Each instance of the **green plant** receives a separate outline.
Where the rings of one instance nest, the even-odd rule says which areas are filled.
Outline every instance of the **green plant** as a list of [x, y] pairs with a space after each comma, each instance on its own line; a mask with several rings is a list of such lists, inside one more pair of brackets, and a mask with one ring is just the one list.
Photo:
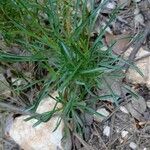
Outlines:
[[[82, 120], [79, 115], [86, 112], [93, 114], [95, 113], [99, 115], [86, 101], [86, 96], [91, 95], [91, 103], [94, 103], [102, 98], [108, 97], [112, 97], [117, 106], [117, 100], [118, 96], [113, 91], [111, 95], [98, 95], [93, 91], [99, 87], [100, 87], [106, 76], [113, 76], [123, 68], [115, 62], [122, 60], [122, 59], [112, 53], [112, 47], [114, 43], [105, 51], [101, 51], [104, 46], [102, 38], [108, 25], [115, 19], [118, 8], [110, 15], [110, 19], [106, 26], [102, 28], [100, 33], [94, 41], [91, 40], [91, 35], [96, 20], [100, 11], [106, 3], [108, 1], [105, 1], [95, 8], [93, 3], [91, 9], [90, 13], [87, 9], [87, 1], [73, 0], [45, 0], [44, 2], [35, 0], [26, 1], [22, 0], [2, 0], [0, 7], [1, 16], [0, 19], [1, 22], [0, 27], [3, 36], [7, 43], [15, 43], [21, 46], [27, 52], [26, 56], [13, 54], [6, 52], [3, 50], [0, 51], [0, 60], [3, 62], [10, 62], [12, 63], [19, 62], [36, 64], [40, 70], [46, 70], [47, 74], [43, 77], [39, 79], [32, 78], [30, 81], [26, 76], [22, 75], [27, 82], [22, 86], [13, 89], [19, 93], [20, 93], [24, 90], [38, 83], [42, 87], [35, 99], [33, 105], [26, 108], [32, 112], [35, 112], [41, 100], [50, 94], [53, 90], [57, 90], [59, 93], [59, 97], [55, 98], [56, 104], [53, 110], [42, 114], [34, 115], [27, 119], [28, 120], [34, 118], [38, 119], [37, 124], [48, 121], [51, 117], [57, 113], [60, 113], [60, 120], [58, 120], [58, 126], [62, 118], [65, 123], [72, 122], [74, 129], [79, 132], [83, 126]], [[56, 107], [58, 103], [62, 103], [62, 108], [58, 108]], [[111, 90], [109, 86], [107, 87]]]

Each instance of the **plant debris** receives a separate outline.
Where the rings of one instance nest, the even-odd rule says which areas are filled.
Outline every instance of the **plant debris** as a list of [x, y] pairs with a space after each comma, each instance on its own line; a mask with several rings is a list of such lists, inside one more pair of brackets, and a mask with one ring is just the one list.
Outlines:
[[[0, 18], [2, 30], [0, 34], [0, 97], [2, 101], [0, 103], [1, 108], [0, 111], [1, 142], [0, 147], [10, 150], [15, 149], [43, 149], [85, 150], [126, 150], [133, 149], [146, 150], [150, 149], [150, 64], [150, 0], [113, 0], [107, 1], [103, 7], [98, 7], [106, 0], [87, 0], [84, 7], [84, 2], [78, 1], [74, 11], [74, 5], [69, 5], [69, 0], [62, 2], [57, 6], [50, 2], [50, 7], [44, 0], [31, 3], [26, 2], [21, 12], [19, 10], [23, 6], [18, 2], [14, 3], [2, 1], [0, 8], [1, 16]], [[29, 111], [30, 106], [35, 106], [36, 111], [32, 121], [24, 122], [25, 117], [34, 115]], [[50, 95], [50, 91], [53, 92], [58, 88], [59, 98], [55, 98], [57, 94]], [[33, 128], [32, 126], [43, 118], [45, 122], [41, 121], [39, 125]], [[51, 115], [46, 115], [56, 110], [60, 113]], [[57, 49], [56, 57], [54, 51], [49, 53], [49, 49]], [[42, 113], [41, 118], [36, 118], [37, 113]], [[53, 131], [57, 124], [60, 124], [57, 129], [54, 133]], [[76, 18], [74, 23], [69, 14]], [[54, 108], [56, 103], [59, 103], [55, 110], [50, 108]], [[57, 20], [59, 13], [61, 22]], [[94, 16], [87, 20], [85, 18], [89, 16]], [[59, 122], [60, 116], [64, 120]], [[27, 9], [31, 14], [25, 13]], [[98, 82], [98, 88], [94, 87]], [[8, 117], [6, 125], [4, 121]], [[90, 53], [85, 51], [91, 49]], [[6, 15], [2, 15], [4, 10]], [[87, 22], [91, 26], [86, 26]], [[64, 28], [59, 28], [61, 24]], [[43, 116], [43, 111], [47, 114]], [[29, 8], [25, 7], [27, 3]], [[99, 79], [98, 72], [101, 75]], [[38, 17], [34, 20], [34, 16]], [[44, 99], [45, 95], [48, 99]], [[101, 9], [95, 11], [97, 8]]]

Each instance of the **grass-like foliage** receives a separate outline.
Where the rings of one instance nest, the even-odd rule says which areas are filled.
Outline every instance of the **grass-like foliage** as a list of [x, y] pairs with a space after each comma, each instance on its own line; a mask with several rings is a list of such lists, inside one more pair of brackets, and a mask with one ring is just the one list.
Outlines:
[[[104, 7], [107, 1], [104, 1], [95, 8], [93, 3], [91, 1], [91, 11], [88, 11], [87, 6], [87, 1], [85, 0], [34, 0], [1, 0], [0, 5], [0, 29], [5, 41], [9, 44], [15, 43], [21, 46], [26, 51], [26, 55], [14, 54], [0, 49], [0, 62], [13, 63], [19, 62], [36, 64], [39, 69], [43, 69], [47, 71], [47, 74], [39, 79], [27, 80], [26, 85], [18, 87], [14, 90], [21, 92], [21, 89], [32, 87], [35, 83], [41, 83], [42, 87], [34, 100], [33, 106], [27, 107], [30, 111], [35, 112], [41, 100], [55, 90], [59, 91], [59, 96], [55, 98], [56, 104], [53, 110], [40, 115], [32, 116], [28, 119], [37, 118], [38, 120], [37, 124], [48, 121], [54, 115], [59, 113], [61, 118], [58, 122], [58, 126], [62, 118], [65, 123], [72, 122], [75, 131], [80, 131], [83, 126], [82, 120], [80, 119], [79, 114], [87, 112], [91, 114], [96, 113], [87, 102], [86, 99], [87, 95], [91, 96], [90, 103], [93, 103], [105, 96], [98, 95], [93, 91], [100, 87], [106, 76], [117, 76], [116, 74], [123, 68], [116, 63], [119, 58], [112, 53], [112, 45], [107, 50], [103, 51], [104, 44], [102, 38], [105, 33], [105, 30], [115, 17], [118, 8], [109, 16], [110, 20], [106, 27], [102, 28], [99, 34], [96, 38], [91, 39], [91, 35], [97, 18], [99, 13]], [[112, 97], [113, 97], [116, 104], [116, 94], [112, 92], [112, 95], [106, 95]], [[61, 108], [56, 107], [58, 103], [62, 104]]]

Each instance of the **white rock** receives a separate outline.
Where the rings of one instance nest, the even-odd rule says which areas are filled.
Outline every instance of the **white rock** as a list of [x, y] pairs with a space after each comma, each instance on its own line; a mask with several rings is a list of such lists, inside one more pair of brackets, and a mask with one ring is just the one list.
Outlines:
[[[144, 77], [141, 76], [136, 70], [131, 67], [130, 68], [127, 74], [125, 75], [127, 75], [127, 79], [134, 84], [146, 84], [146, 86], [150, 88], [150, 66], [149, 68], [150, 64], [150, 56], [145, 58], [144, 58], [135, 62], [135, 64], [141, 71], [144, 75]], [[136, 59], [137, 59], [146, 55], [150, 53], [142, 48], [141, 47], [138, 53], [137, 52]], [[127, 58], [133, 49], [134, 48], [130, 48], [126, 51], [125, 56]]]
[[109, 126], [105, 126], [103, 132], [104, 135], [108, 137], [109, 137], [110, 133], [110, 127]]
[[132, 141], [129, 145], [129, 147], [133, 150], [135, 150], [137, 147], [137, 145], [133, 142]]
[[[106, 27], [105, 31], [108, 33], [113, 34], [111, 29], [108, 25], [108, 27], [105, 26], [107, 26], [105, 22], [104, 22], [101, 23], [104, 29]], [[97, 29], [97, 33], [100, 33], [101, 30], [98, 26]]]
[[127, 131], [122, 131], [121, 134], [122, 138], [126, 138], [129, 132]]
[[[47, 97], [43, 99], [40, 103], [37, 109], [37, 113], [41, 113], [52, 110], [56, 103], [56, 101], [50, 97]], [[58, 93], [56, 92], [55, 91], [52, 95], [54, 98], [58, 96]], [[57, 106], [57, 107], [61, 107], [61, 106], [60, 102]]]
[[105, 46], [100, 49], [103, 51], [105, 51], [109, 49], [107, 48], [109, 47]]
[[116, 3], [114, 2], [108, 2], [110, 3], [106, 4], [106, 7], [109, 9], [115, 9], [116, 5]]
[[90, 11], [92, 10], [94, 5], [93, 1], [89, 0], [87, 0], [87, 8], [88, 12], [92, 12]]
[[92, 31], [91, 36], [94, 36], [94, 33], [99, 34], [100, 33], [102, 28], [104, 28], [106, 27], [106, 29], [105, 30], [107, 33], [112, 34], [113, 34], [112, 31], [108, 25], [107, 28], [106, 26], [106, 24], [107, 23], [103, 22], [99, 19], [98, 19], [95, 24], [94, 28], [93, 29], [93, 33]]
[[142, 0], [134, 0], [134, 2], [138, 2], [137, 3], [141, 1]]
[[116, 132], [119, 133], [121, 131], [118, 129], [116, 129]]
[[142, 149], [145, 150], [147, 150], [147, 148]]
[[137, 26], [142, 25], [144, 26], [145, 25], [144, 22], [144, 18], [142, 14], [141, 13], [136, 15], [135, 15], [134, 19], [135, 23], [135, 27], [139, 27]]
[[23, 149], [28, 150], [34, 150], [32, 149], [39, 150], [41, 149], [48, 150], [51, 148], [51, 150], [56, 150], [58, 146], [60, 149], [61, 147], [61, 140], [63, 136], [62, 135], [62, 128], [63, 126], [62, 123], [54, 133], [53, 131], [56, 126], [57, 120], [59, 118], [53, 118], [47, 123], [42, 123], [38, 126], [33, 128], [33, 121], [35, 124], [36, 120], [34, 118], [32, 121], [24, 122], [24, 119], [26, 119], [26, 117], [20, 117], [16, 119], [11, 128], [9, 134]]
[[120, 110], [125, 113], [128, 114], [129, 114], [128, 109], [127, 111], [126, 107], [122, 106], [120, 106]]
[[21, 85], [22, 81], [22, 80], [16, 78], [12, 78], [11, 81], [14, 83], [12, 84], [18, 86]]
[[120, 138], [119, 137], [119, 142], [122, 143], [124, 142], [124, 140]]
[[104, 108], [99, 108], [99, 110], [98, 108], [96, 112], [102, 115], [102, 116], [95, 114], [94, 115], [94, 120], [100, 122], [106, 118], [108, 116], [109, 116], [110, 113]]
[[150, 100], [146, 102], [148, 108], [150, 108]]
[[110, 113], [104, 108], [101, 108], [96, 111], [106, 117], [109, 116]]
[[134, 16], [135, 14], [134, 19], [136, 29], [139, 25], [141, 25], [145, 26], [144, 21], [144, 17], [140, 12], [140, 10], [137, 6], [136, 9], [134, 11]]
[[[53, 131], [56, 126], [57, 122], [59, 118], [57, 116], [50, 119], [51, 120], [45, 123], [42, 123], [39, 125], [35, 127], [33, 127], [33, 125], [36, 121], [36, 119], [33, 119], [29, 121], [26, 122], [23, 120], [29, 116], [20, 116], [22, 117], [17, 117], [14, 121], [11, 128], [10, 129], [9, 134], [21, 147], [22, 148], [26, 150], [47, 150], [52, 149], [50, 150], [55, 150], [58, 148], [63, 149], [61, 145], [61, 140], [63, 136], [63, 133], [62, 133], [64, 125], [62, 121], [57, 129], [54, 133]], [[52, 98], [48, 97], [44, 99], [43, 99], [40, 104], [37, 110], [38, 113], [40, 113], [52, 110], [55, 104], [55, 102]], [[53, 97], [56, 97], [57, 93], [55, 93], [54, 92]], [[57, 106], [60, 107], [60, 106], [61, 105]]]

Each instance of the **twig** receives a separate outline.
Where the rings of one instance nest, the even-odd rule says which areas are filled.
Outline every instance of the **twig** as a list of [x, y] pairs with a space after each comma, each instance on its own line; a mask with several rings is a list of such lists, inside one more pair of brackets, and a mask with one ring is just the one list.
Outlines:
[[[143, 36], [140, 40], [140, 42], [139, 40], [136, 46], [130, 54], [129, 57], [128, 61], [131, 63], [135, 61], [134, 60], [136, 56], [136, 55], [138, 52], [141, 46], [147, 37], [150, 33], [150, 22], [149, 22], [146, 27], [145, 32], [144, 30]], [[125, 64], [125, 67], [126, 71], [124, 72], [127, 72], [130, 66], [129, 64]]]
[[111, 118], [111, 124], [110, 137], [110, 141], [112, 138], [114, 126], [115, 120], [116, 115], [115, 117], [116, 114], [114, 114]]
[[120, 106], [123, 106], [129, 103], [131, 100], [126, 98], [126, 101], [121, 103], [121, 105], [117, 107], [116, 108], [112, 113], [112, 109], [111, 111], [108, 107], [107, 107], [111, 112], [111, 114], [102, 121], [103, 122], [107, 121], [111, 116], [112, 118], [112, 114], [113, 116], [120, 108]]
[[78, 134], [74, 133], [72, 134], [79, 140], [86, 150], [94, 150], [91, 146], [86, 143]]
[[113, 137], [113, 141], [110, 142], [112, 143], [108, 142], [106, 143], [106, 147], [108, 145], [112, 145], [114, 142], [120, 138], [120, 135], [119, 135], [121, 132], [122, 131], [126, 129], [127, 128], [129, 127], [127, 126], [125, 126], [125, 127], [121, 129], [121, 130], [118, 134], [114, 139]]
[[100, 140], [105, 148], [105, 150], [108, 150], [108, 148], [104, 142], [97, 129], [96, 130], [96, 126], [93, 124], [94, 129], [96, 133], [96, 137], [97, 135], [99, 139], [99, 144], [100, 142]]
[[31, 115], [31, 116], [36, 114], [31, 113], [28, 111], [27, 111], [23, 108], [19, 108], [10, 104], [4, 102], [0, 102], [0, 107], [1, 109], [6, 108], [4, 109], [10, 111], [8, 112], [13, 112], [24, 115]]
[[128, 144], [129, 144], [129, 140], [133, 138], [133, 135], [130, 136], [126, 139], [124, 140], [122, 144], [121, 144], [116, 147], [117, 149], [124, 150], [124, 146]]
[[[110, 135], [109, 141], [111, 144], [111, 142], [113, 138], [112, 134], [113, 135], [114, 126], [116, 114], [114, 114], [111, 118], [111, 122]], [[111, 149], [111, 145], [109, 144], [108, 145], [108, 149]]]
[[142, 132], [140, 132], [138, 140], [136, 144], [139, 146], [140, 142], [142, 136], [141, 136], [144, 129], [145, 132], [145, 129], [148, 124], [148, 121], [144, 126], [143, 130], [140, 131]]

